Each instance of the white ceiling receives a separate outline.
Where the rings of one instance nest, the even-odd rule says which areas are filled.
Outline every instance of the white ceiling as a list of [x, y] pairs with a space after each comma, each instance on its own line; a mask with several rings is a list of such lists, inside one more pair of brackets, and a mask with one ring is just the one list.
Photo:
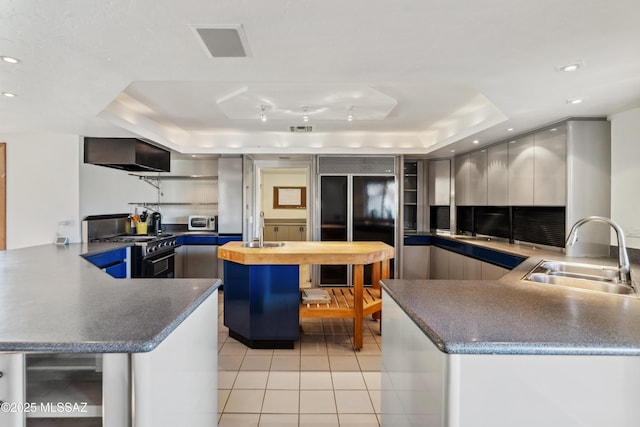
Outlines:
[[[261, 1], [215, 0], [1, 0], [0, 5], [0, 54], [20, 58], [18, 65], [0, 61], [0, 92], [15, 92], [16, 98], [0, 97], [0, 134], [28, 131], [61, 132], [95, 136], [140, 136], [182, 153], [392, 153], [444, 155], [479, 147], [470, 142], [477, 138], [482, 146], [568, 117], [605, 116], [640, 104], [640, 2], [636, 0], [587, 1], [581, 0], [457, 0], [339, 0], [279, 0]], [[241, 25], [249, 56], [245, 58], [210, 58], [195, 35], [194, 27]], [[574, 73], [560, 72], [556, 67], [580, 61], [584, 65]], [[312, 125], [312, 133], [291, 133], [290, 126]], [[267, 105], [268, 122], [260, 122], [260, 105]], [[585, 98], [580, 105], [567, 104], [568, 98]], [[308, 108], [309, 122], [302, 122], [303, 107]], [[345, 120], [352, 106], [354, 121]]]

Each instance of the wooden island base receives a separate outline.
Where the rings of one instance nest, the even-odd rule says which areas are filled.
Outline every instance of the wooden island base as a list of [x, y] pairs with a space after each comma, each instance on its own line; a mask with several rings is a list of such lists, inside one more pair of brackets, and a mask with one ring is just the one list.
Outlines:
[[[379, 320], [381, 314], [382, 304], [379, 280], [390, 277], [389, 261], [394, 255], [394, 248], [381, 242], [285, 242], [285, 246], [274, 248], [243, 248], [241, 242], [231, 242], [219, 248], [218, 256], [225, 260], [225, 316], [224, 323], [238, 340], [253, 348], [287, 348], [288, 343], [299, 339], [299, 318], [352, 318], [354, 327], [353, 348], [359, 351], [363, 345], [363, 321], [365, 316], [372, 315]], [[353, 265], [354, 275], [354, 287], [322, 288], [329, 292], [332, 300], [330, 304], [311, 304], [301, 303], [298, 277], [298, 264], [318, 264]], [[364, 265], [372, 265], [372, 288], [364, 286]]]
[[372, 287], [356, 286], [357, 282], [364, 283], [364, 265], [354, 265], [354, 287], [322, 288], [328, 292], [331, 299], [331, 304], [312, 304], [300, 303], [299, 312], [300, 318], [352, 318], [354, 322], [354, 332], [353, 341], [354, 349], [361, 350], [363, 343], [363, 326], [364, 317], [372, 315], [374, 319], [380, 319], [382, 307], [381, 291], [379, 281], [384, 278], [389, 278], [389, 260], [372, 263]]

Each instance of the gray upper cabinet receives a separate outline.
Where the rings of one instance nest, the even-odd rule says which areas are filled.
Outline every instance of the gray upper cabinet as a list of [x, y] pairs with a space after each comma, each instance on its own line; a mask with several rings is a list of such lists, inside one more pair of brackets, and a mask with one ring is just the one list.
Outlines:
[[466, 154], [460, 155], [455, 157], [455, 200], [457, 206], [470, 205], [470, 175], [469, 171], [470, 165], [470, 154]]
[[435, 160], [429, 162], [429, 169], [428, 173], [429, 177], [428, 181], [429, 185], [428, 191], [429, 199], [429, 205], [434, 206], [450, 205], [451, 177], [451, 163], [449, 159], [443, 160]]
[[523, 205], [529, 206], [534, 204], [534, 136], [526, 136], [516, 140], [510, 141], [508, 147], [508, 186], [509, 204], [514, 206]]
[[487, 154], [486, 149], [469, 153], [469, 201], [471, 205], [487, 205]]
[[487, 154], [486, 150], [481, 150], [461, 155], [455, 158], [455, 195], [456, 205], [460, 206], [471, 205], [487, 205]]
[[534, 139], [534, 205], [551, 206], [564, 206], [566, 202], [566, 126], [561, 126], [535, 134]]
[[487, 148], [487, 204], [490, 206], [503, 206], [509, 204], [508, 184], [509, 180], [508, 171], [508, 143], [501, 143]]

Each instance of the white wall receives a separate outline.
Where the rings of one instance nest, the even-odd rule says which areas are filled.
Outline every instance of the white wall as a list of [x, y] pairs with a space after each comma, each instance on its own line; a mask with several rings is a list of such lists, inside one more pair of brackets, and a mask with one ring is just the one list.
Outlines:
[[97, 165], [85, 164], [81, 158], [79, 164], [80, 184], [79, 190], [81, 203], [80, 208], [81, 219], [89, 215], [128, 213], [132, 213], [134, 208], [128, 202], [150, 202], [157, 201], [157, 190], [147, 183], [134, 176], [130, 176], [129, 172]]
[[67, 236], [73, 242], [78, 242], [80, 238], [79, 205], [79, 176], [78, 171], [80, 139], [78, 135], [44, 134], [33, 133], [27, 134], [4, 135], [0, 138], [7, 142], [7, 249], [11, 249], [53, 243], [58, 233]]
[[[638, 189], [640, 185], [640, 108], [635, 108], [610, 116], [612, 141], [611, 166], [612, 173], [611, 186], [611, 211], [612, 219], [618, 223], [625, 232], [628, 247], [640, 248], [640, 193]], [[612, 235], [612, 244], [616, 244], [615, 235]]]
[[261, 208], [265, 214], [265, 219], [306, 219], [307, 214], [306, 209], [273, 209], [273, 187], [278, 186], [307, 187], [306, 170], [297, 168], [291, 169], [284, 168], [277, 170], [263, 170], [261, 178], [262, 189], [261, 190]]
[[[140, 213], [144, 210], [143, 203], [154, 203], [158, 201], [158, 192], [156, 188], [138, 178], [143, 173], [129, 172], [102, 166], [85, 164], [80, 161], [80, 181], [81, 219], [89, 215], [124, 213], [134, 213], [135, 208]], [[160, 209], [163, 215], [163, 224], [187, 224], [187, 219], [189, 214], [210, 215], [217, 215], [217, 205], [210, 204], [204, 205], [199, 203], [216, 203], [218, 198], [217, 189], [217, 181], [213, 180], [202, 181], [198, 180], [163, 180], [161, 184], [161, 202], [192, 203], [178, 206], [162, 205]], [[164, 173], [160, 175], [198, 175], [217, 176], [217, 159], [171, 159], [171, 174]]]

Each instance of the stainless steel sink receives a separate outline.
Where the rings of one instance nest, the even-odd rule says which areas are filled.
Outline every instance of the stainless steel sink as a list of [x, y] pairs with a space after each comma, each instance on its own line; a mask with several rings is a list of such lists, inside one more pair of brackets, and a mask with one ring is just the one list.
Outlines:
[[555, 261], [543, 261], [537, 268], [546, 272], [551, 275], [586, 279], [591, 280], [618, 282], [618, 270], [614, 268], [599, 265], [561, 262]]
[[634, 290], [628, 286], [615, 283], [592, 280], [577, 279], [561, 276], [548, 275], [541, 273], [533, 273], [527, 276], [527, 280], [545, 284], [557, 285], [602, 292], [627, 295], [631, 295], [635, 294]]
[[259, 245], [261, 244], [257, 241], [251, 241], [253, 242], [248, 242], [243, 244], [242, 247], [249, 248], [269, 248], [280, 247], [284, 246], [285, 242], [264, 242], [262, 246]]
[[524, 277], [525, 280], [553, 285], [557, 285], [609, 293], [628, 295], [636, 295], [635, 289], [630, 286], [620, 283], [619, 278], [618, 270], [614, 268], [595, 264], [585, 264], [556, 261], [542, 261]]

